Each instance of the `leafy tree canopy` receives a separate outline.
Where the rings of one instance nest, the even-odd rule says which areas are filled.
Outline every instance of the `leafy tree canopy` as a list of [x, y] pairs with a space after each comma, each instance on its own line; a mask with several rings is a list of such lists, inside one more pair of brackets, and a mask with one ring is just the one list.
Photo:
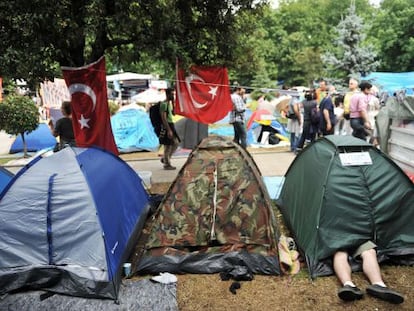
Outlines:
[[21, 135], [23, 140], [24, 146], [24, 152], [26, 157], [27, 152], [27, 148], [26, 143], [24, 137], [24, 133], [27, 132], [28, 133], [34, 130], [38, 127], [39, 115], [38, 110], [34, 102], [30, 97], [19, 95], [13, 94], [9, 94], [6, 98], [0, 105], [0, 130], [4, 130], [6, 133], [14, 135]]
[[334, 52], [328, 52], [321, 56], [331, 70], [331, 76], [345, 79], [346, 77], [353, 76], [364, 76], [377, 68], [379, 63], [376, 59], [376, 53], [375, 53], [372, 45], [363, 45], [366, 35], [362, 18], [357, 15], [355, 11], [355, 6], [351, 5], [346, 16], [341, 20], [336, 29], [338, 36], [335, 40], [335, 48]]
[[372, 22], [372, 28], [370, 33], [374, 38], [377, 47], [379, 58], [381, 62], [379, 69], [381, 71], [402, 72], [414, 70], [414, 8], [412, 0], [383, 0], [378, 14]]
[[229, 0], [225, 1], [205, 0], [142, 0], [138, 1], [126, 0], [67, 0], [63, 1], [37, 0], [30, 1], [17, 0], [15, 1], [1, 1], [0, 6], [0, 39], [2, 43], [0, 50], [0, 76], [7, 76], [15, 78], [23, 78], [29, 81], [39, 81], [47, 78], [51, 79], [59, 74], [59, 66], [82, 66], [95, 60], [106, 53], [109, 57], [113, 68], [125, 68], [128, 63], [133, 64], [150, 56], [151, 60], [158, 59], [173, 65], [177, 56], [187, 63], [211, 64], [213, 63], [230, 64], [234, 61], [241, 34], [237, 17], [247, 11], [251, 15], [260, 12], [261, 7], [252, 0]]

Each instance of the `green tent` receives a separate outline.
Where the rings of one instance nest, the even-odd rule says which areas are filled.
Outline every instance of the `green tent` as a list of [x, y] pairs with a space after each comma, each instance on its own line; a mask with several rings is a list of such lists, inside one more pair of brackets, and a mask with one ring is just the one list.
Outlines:
[[[307, 147], [297, 156], [286, 173], [284, 185], [277, 203], [292, 234], [295, 238], [298, 246], [308, 265], [311, 277], [333, 274], [331, 257], [336, 250], [353, 248], [368, 240], [374, 241], [378, 246], [378, 261], [399, 264], [414, 264], [414, 186], [400, 168], [381, 151], [362, 140], [349, 136], [331, 136], [319, 139]], [[354, 271], [362, 269], [358, 263], [351, 262]]]

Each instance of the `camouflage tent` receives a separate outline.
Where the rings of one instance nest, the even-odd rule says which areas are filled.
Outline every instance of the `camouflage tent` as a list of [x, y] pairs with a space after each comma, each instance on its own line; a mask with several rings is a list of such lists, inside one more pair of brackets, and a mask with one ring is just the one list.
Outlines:
[[278, 236], [270, 199], [256, 164], [248, 152], [227, 138], [216, 136], [211, 136], [204, 139], [192, 152], [162, 201], [152, 223], [143, 255], [138, 264], [137, 271], [142, 274], [156, 274], [161, 272], [180, 273], [214, 273], [231, 270], [234, 266], [241, 266], [256, 274], [280, 274], [277, 246]]

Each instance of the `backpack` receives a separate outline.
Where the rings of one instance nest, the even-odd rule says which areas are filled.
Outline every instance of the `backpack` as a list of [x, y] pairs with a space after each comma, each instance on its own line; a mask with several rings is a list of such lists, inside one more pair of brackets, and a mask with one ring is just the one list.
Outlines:
[[311, 108], [310, 118], [311, 122], [311, 124], [316, 125], [318, 125], [320, 121], [321, 114], [319, 109], [318, 108], [316, 104], [315, 106]]
[[162, 121], [160, 109], [161, 102], [158, 102], [150, 107], [149, 111], [149, 115], [152, 125], [157, 136], [159, 136], [161, 131], [162, 125]]
[[297, 117], [294, 110], [294, 100], [295, 99], [291, 98], [288, 105], [288, 111], [286, 115], [287, 118], [292, 119], [297, 119]]

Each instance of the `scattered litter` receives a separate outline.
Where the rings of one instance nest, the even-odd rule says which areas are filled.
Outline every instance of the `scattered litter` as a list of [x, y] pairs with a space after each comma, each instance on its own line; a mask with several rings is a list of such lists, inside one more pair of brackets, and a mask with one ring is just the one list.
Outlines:
[[165, 273], [160, 273], [160, 275], [152, 277], [151, 280], [152, 280], [159, 283], [166, 284], [176, 283], [177, 281], [177, 277], [174, 275], [167, 272]]

